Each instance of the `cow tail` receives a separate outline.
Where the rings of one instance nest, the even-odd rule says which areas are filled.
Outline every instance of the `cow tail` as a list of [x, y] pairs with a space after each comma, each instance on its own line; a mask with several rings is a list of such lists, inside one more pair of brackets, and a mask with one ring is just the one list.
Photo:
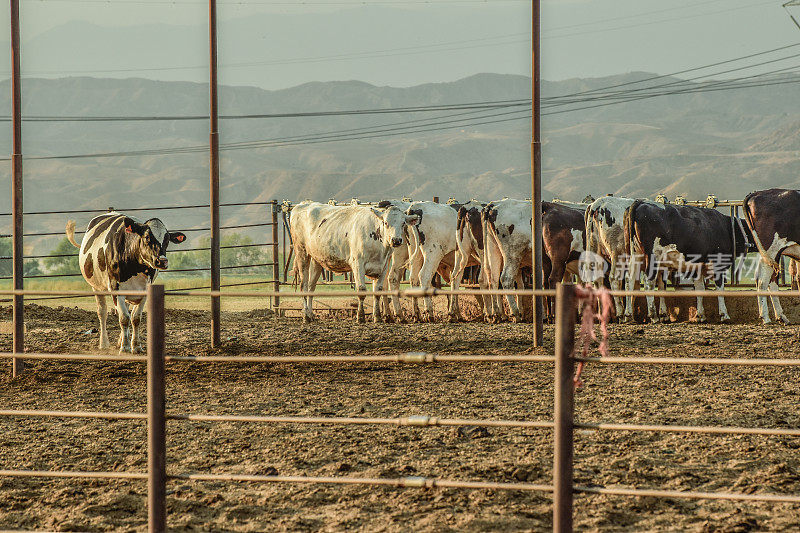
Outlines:
[[640, 200], [636, 200], [625, 212], [623, 219], [623, 229], [625, 250], [626, 254], [630, 257], [638, 251], [643, 251], [643, 247], [636, 232], [634, 216], [637, 208], [644, 202]]
[[750, 200], [754, 193], [750, 193], [743, 201], [743, 214], [753, 236], [755, 243], [763, 262], [772, 268], [775, 276], [779, 275], [782, 270], [780, 264], [770, 257], [764, 248], [755, 228], [753, 223]]
[[75, 247], [80, 249], [80, 245], [76, 241], [74, 237], [75, 231], [75, 225], [76, 225], [74, 220], [67, 220], [65, 231], [68, 241]]
[[595, 246], [596, 235], [594, 229], [595, 223], [593, 211], [589, 208], [587, 208], [584, 215], [585, 225], [585, 229], [586, 251], [588, 252], [597, 253]]
[[420, 239], [418, 231], [416, 225], [408, 225], [409, 234], [411, 238], [409, 243], [412, 249], [408, 259], [403, 267], [404, 268], [409, 268], [414, 262], [416, 258], [418, 253], [421, 253]]

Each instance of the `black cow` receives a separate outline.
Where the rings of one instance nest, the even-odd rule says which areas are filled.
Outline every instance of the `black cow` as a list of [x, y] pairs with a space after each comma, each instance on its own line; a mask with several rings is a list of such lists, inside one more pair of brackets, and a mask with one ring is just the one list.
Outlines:
[[[80, 245], [74, 240], [75, 221], [67, 221], [66, 232], [67, 238], [75, 247], [80, 248], [79, 262], [83, 276], [96, 292], [124, 290], [136, 291], [145, 290], [147, 285], [155, 279], [157, 272], [168, 268], [166, 253], [169, 243], [183, 243], [187, 237], [181, 232], [169, 232], [161, 220], [155, 218], [142, 222], [118, 212], [111, 212], [93, 218], [89, 223]], [[114, 299], [121, 330], [119, 351], [142, 352], [139, 325], [145, 298], [119, 297]], [[106, 296], [96, 296], [100, 326], [100, 349], [109, 348], [106, 324], [107, 313]], [[128, 326], [132, 326], [132, 335], [128, 334]], [[131, 304], [130, 311], [127, 304]]]
[[[780, 258], [784, 255], [796, 260], [800, 259], [800, 208], [800, 191], [783, 189], [771, 189], [751, 193], [744, 199], [743, 211], [757, 248], [762, 258], [757, 275], [758, 290], [777, 290], [777, 277], [780, 272]], [[772, 296], [771, 300], [774, 308], [776, 318], [785, 324], [790, 323], [783, 312], [778, 296]], [[758, 301], [761, 318], [765, 324], [771, 322], [766, 297], [759, 297]]]
[[[753, 247], [752, 233], [741, 221], [725, 215], [714, 209], [689, 206], [658, 204], [637, 199], [626, 211], [624, 221], [625, 242], [628, 247], [628, 255], [632, 257], [631, 273], [637, 280], [640, 268], [644, 267], [648, 280], [657, 282], [659, 289], [663, 290], [667, 273], [676, 272], [694, 280], [695, 289], [702, 290], [706, 279], [713, 281], [718, 288], [724, 289], [725, 273], [736, 258], [749, 252]], [[666, 319], [667, 311], [663, 297], [657, 315], [654, 304], [647, 306], [650, 319], [661, 320]], [[719, 297], [719, 312], [722, 322], [730, 320], [723, 297]], [[703, 305], [703, 299], [699, 297], [697, 301], [697, 318], [701, 323], [706, 320]]]

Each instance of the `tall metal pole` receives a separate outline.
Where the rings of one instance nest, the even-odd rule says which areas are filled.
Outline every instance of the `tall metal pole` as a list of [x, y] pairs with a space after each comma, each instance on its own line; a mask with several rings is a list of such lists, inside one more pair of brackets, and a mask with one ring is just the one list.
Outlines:
[[[13, 272], [13, 286], [15, 290], [22, 290], [24, 286], [23, 227], [23, 178], [22, 155], [20, 62], [20, 37], [19, 0], [10, 0], [11, 23], [12, 75], [11, 81], [12, 87], [13, 144], [12, 149], [12, 208], [13, 228], [12, 232], [13, 246], [12, 256]], [[24, 300], [22, 295], [13, 295], [13, 353], [24, 354]], [[16, 376], [24, 370], [24, 360], [16, 358], [12, 358], [12, 375]]]
[[148, 436], [148, 532], [153, 533], [166, 532], [166, 437], [164, 348], [165, 330], [165, 293], [163, 285], [147, 284], [147, 303], [148, 307], [147, 320], [148, 331], [147, 350], [147, 404], [148, 420], [147, 424]]
[[554, 488], [553, 529], [555, 533], [571, 533], [573, 529], [573, 467], [574, 445], [573, 435], [574, 421], [574, 364], [573, 353], [576, 315], [575, 310], [575, 286], [558, 283], [556, 291], [555, 364], [554, 389], [554, 448], [553, 481]]
[[[535, 290], [541, 290], [543, 285], [542, 252], [541, 167], [540, 99], [540, 0], [532, 0], [532, 133], [531, 156], [532, 202], [532, 236], [533, 240], [532, 253], [533, 277]], [[533, 344], [537, 348], [543, 345], [543, 304], [541, 296], [535, 296], [533, 304], [533, 321], [534, 325]]]
[[[217, 43], [216, 20], [216, 0], [209, 0], [209, 32], [210, 110], [210, 199], [211, 221], [211, 238], [210, 242], [211, 254], [211, 291], [220, 291], [220, 228], [219, 205], [220, 198], [219, 191], [219, 152], [218, 119], [217, 76]], [[212, 296], [211, 301], [211, 346], [215, 348], [220, 346], [220, 298]]]

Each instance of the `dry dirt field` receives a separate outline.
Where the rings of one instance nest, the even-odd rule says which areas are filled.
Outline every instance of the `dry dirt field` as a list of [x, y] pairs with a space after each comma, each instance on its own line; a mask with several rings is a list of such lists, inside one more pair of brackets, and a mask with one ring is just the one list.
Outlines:
[[[172, 364], [167, 364], [168, 411], [190, 413], [397, 417], [418, 414], [453, 417], [547, 420], [552, 418], [552, 364], [539, 363], [446, 363], [422, 366], [386, 364]], [[487, 432], [382, 426], [282, 425], [168, 422], [168, 471], [193, 472], [382, 477], [416, 475], [466, 480], [551, 482], [552, 431], [490, 428]], [[231, 531], [543, 531], [551, 529], [551, 497], [547, 494], [448, 489], [406, 489], [310, 485], [199, 482], [169, 482], [169, 525], [176, 530]], [[576, 396], [576, 414], [580, 421], [782, 427], [800, 427], [800, 372], [792, 368], [591, 365], [584, 374], [586, 388]], [[576, 434], [576, 482], [585, 485], [712, 491], [800, 493], [800, 439], [794, 438], [582, 431]], [[341, 318], [324, 318], [309, 326], [294, 318], [276, 319], [258, 311], [223, 314], [224, 350], [208, 349], [207, 315], [202, 311], [169, 310], [167, 347], [169, 354], [393, 354], [411, 349], [447, 354], [532, 354], [530, 324], [356, 324]], [[1, 478], [0, 483], [0, 529], [80, 531], [146, 530], [145, 482]], [[144, 422], [0, 417], [0, 469], [146, 470], [146, 447]], [[576, 496], [575, 523], [583, 531], [724, 531], [799, 530], [800, 505], [595, 496]], [[117, 411], [145, 411], [145, 370], [140, 364], [41, 362], [16, 381], [2, 376], [0, 408]], [[797, 327], [763, 326], [747, 320], [739, 324], [612, 325], [611, 353], [620, 356], [795, 357], [800, 346]], [[29, 350], [45, 352], [96, 353], [96, 314], [78, 308], [27, 306]], [[546, 328], [548, 343], [540, 353], [552, 354], [552, 326]], [[0, 349], [9, 350], [10, 336], [0, 329]], [[798, 308], [786, 302], [791, 318], [798, 319]], [[0, 321], [10, 318], [10, 307], [2, 307]]]

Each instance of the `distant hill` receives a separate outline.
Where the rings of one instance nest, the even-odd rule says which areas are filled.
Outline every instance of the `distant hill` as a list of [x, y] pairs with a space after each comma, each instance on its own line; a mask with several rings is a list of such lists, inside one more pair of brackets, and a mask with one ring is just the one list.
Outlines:
[[[649, 196], [662, 192], [670, 196], [738, 198], [753, 190], [770, 186], [800, 187], [800, 85], [787, 85], [656, 98], [562, 114], [552, 105], [544, 107], [544, 196], [578, 200], [589, 194]], [[483, 111], [468, 115], [449, 112], [231, 120], [220, 121], [221, 144], [320, 135], [330, 142], [222, 151], [222, 201], [327, 198], [372, 200], [407, 195], [417, 198], [462, 198], [530, 197], [530, 124], [529, 119], [398, 135], [426, 124], [443, 128], [458, 124], [444, 122], [467, 118], [476, 122], [498, 111]], [[25, 210], [154, 206], [208, 202], [207, 120], [123, 122], [24, 122], [24, 153], [30, 157], [198, 146], [200, 151], [182, 154], [73, 159], [25, 160]], [[220, 92], [221, 114], [276, 113], [383, 108], [530, 98], [530, 79], [523, 76], [480, 74], [450, 83], [427, 84], [408, 88], [379, 87], [357, 81], [310, 83], [279, 91], [223, 86]], [[24, 115], [85, 116], [158, 115], [202, 115], [207, 113], [207, 85], [197, 83], [79, 77], [50, 80], [31, 79], [24, 82]], [[581, 92], [653, 77], [648, 73], [632, 73], [615, 77], [544, 83], [544, 97]], [[25, 223], [28, 231], [61, 231], [66, 216], [30, 216]], [[206, 213], [172, 212], [164, 215], [172, 226], [204, 225]], [[222, 214], [225, 221], [240, 222], [264, 216], [254, 210], [229, 209]], [[343, 141], [335, 138], [343, 132], [362, 131], [379, 128], [386, 136]], [[0, 83], [0, 113], [9, 114], [8, 82]], [[39, 249], [48, 249], [54, 239], [30, 240]], [[0, 212], [10, 209], [9, 195], [0, 195]], [[0, 140], [10, 146], [10, 128], [2, 128]], [[505, 114], [485, 121], [514, 117]], [[4, 218], [0, 232], [9, 230]], [[0, 173], [9, 176], [7, 164]]]

